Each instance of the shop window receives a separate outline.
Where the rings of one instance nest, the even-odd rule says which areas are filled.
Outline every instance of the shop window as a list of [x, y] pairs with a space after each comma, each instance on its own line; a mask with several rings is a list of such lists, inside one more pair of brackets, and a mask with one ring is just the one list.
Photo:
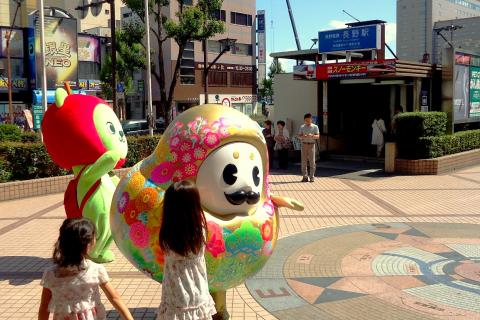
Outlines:
[[[228, 75], [227, 77], [228, 72], [214, 71], [209, 71], [208, 74], [208, 82], [209, 86], [227, 86], [227, 81]], [[205, 83], [204, 72], [202, 72], [202, 85], [204, 86]]]
[[231, 12], [231, 23], [234, 24], [248, 26], [252, 26], [252, 15], [244, 14], [243, 13]]
[[183, 0], [183, 4], [185, 5], [192, 6], [193, 4], [193, 0]]
[[239, 55], [243, 55], [252, 56], [253, 52], [253, 47], [251, 44], [247, 44], [237, 43], [233, 46], [231, 53], [234, 54]]
[[195, 84], [194, 53], [194, 42], [188, 42], [185, 47], [181, 60], [180, 73], [180, 84]]
[[226, 11], [224, 10], [218, 10], [213, 14], [213, 18], [217, 20], [219, 20], [225, 22], [226, 22]]
[[231, 72], [231, 86], [248, 87], [254, 86], [253, 85], [253, 73], [247, 72]]
[[81, 79], [100, 79], [100, 66], [98, 63], [87, 61], [79, 61], [78, 64], [79, 65], [78, 70], [78, 78]]
[[[11, 61], [11, 67], [12, 77], [13, 79], [18, 78], [24, 78], [26, 77], [24, 65], [24, 59], [19, 59], [13, 58], [9, 61]], [[0, 61], [0, 79], [8, 79], [8, 75], [7, 60], [6, 58], [1, 58]]]
[[220, 53], [222, 48], [222, 46], [220, 42], [219, 41], [209, 40], [208, 41], [208, 52], [213, 53]]

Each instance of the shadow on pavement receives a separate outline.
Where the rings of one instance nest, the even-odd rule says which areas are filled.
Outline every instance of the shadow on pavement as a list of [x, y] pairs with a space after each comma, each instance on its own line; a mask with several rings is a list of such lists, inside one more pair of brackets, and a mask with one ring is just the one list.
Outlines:
[[0, 281], [7, 281], [8, 279], [10, 285], [19, 286], [28, 284], [35, 280], [41, 279], [44, 270], [52, 264], [51, 259], [32, 256], [0, 256]]
[[[137, 320], [155, 320], [156, 316], [157, 308], [129, 308], [130, 312], [131, 312], [134, 319]], [[107, 319], [109, 320], [118, 319], [122, 319], [116, 310], [111, 310], [107, 312]], [[128, 307], [128, 303], [127, 301], [127, 305]]]

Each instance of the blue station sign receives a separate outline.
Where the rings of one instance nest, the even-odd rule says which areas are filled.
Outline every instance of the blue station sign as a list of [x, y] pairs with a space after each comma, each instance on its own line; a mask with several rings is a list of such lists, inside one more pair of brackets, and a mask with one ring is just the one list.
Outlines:
[[340, 29], [325, 31], [320, 31], [318, 36], [319, 40], [319, 54], [326, 53], [344, 51], [356, 51], [377, 49], [381, 49], [381, 25], [366, 25], [368, 26], [363, 26]]

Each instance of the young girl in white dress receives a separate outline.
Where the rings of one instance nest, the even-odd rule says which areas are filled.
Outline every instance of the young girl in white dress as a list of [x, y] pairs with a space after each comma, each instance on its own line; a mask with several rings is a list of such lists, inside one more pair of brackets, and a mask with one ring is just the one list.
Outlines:
[[162, 290], [162, 300], [158, 312], [157, 319], [168, 320], [198, 320], [211, 319], [216, 313], [215, 304], [209, 292], [204, 252], [205, 248], [206, 222], [204, 214], [201, 207], [199, 194], [197, 189], [193, 183], [186, 181], [173, 183], [167, 190], [164, 197], [163, 218], [160, 234], [160, 245], [165, 254], [164, 276]]
[[38, 316], [38, 320], [48, 320], [51, 312], [54, 320], [106, 320], [106, 310], [100, 299], [99, 286], [103, 290], [109, 300], [119, 313], [123, 319], [132, 320], [134, 319], [117, 292], [110, 283], [105, 267], [86, 259], [88, 253], [95, 244], [95, 226], [87, 219], [83, 218], [65, 219], [60, 229], [60, 234], [55, 246], [53, 257], [55, 265], [49, 268], [44, 272], [41, 282], [43, 288]]

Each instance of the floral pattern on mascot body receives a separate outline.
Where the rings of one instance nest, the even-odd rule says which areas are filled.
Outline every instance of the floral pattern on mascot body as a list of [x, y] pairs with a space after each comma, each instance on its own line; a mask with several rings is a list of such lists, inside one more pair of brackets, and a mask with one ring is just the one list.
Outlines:
[[118, 118], [105, 101], [93, 96], [77, 94], [70, 94], [70, 88], [66, 85], [66, 90], [60, 88], [56, 90], [55, 101], [46, 111], [42, 124], [42, 129], [45, 146], [53, 161], [64, 169], [73, 170], [75, 179], [71, 181], [65, 193], [64, 206], [68, 218], [83, 216], [91, 220], [96, 225], [96, 243], [89, 255], [92, 260], [102, 263], [111, 261], [115, 258], [109, 247], [112, 241], [109, 218], [112, 198], [119, 181], [118, 177], [108, 175], [115, 168], [120, 168], [125, 161], [128, 150], [127, 141]]
[[158, 240], [162, 217], [163, 192], [174, 182], [187, 179], [195, 182], [200, 192], [202, 205], [207, 219], [208, 231], [205, 256], [210, 290], [215, 293], [238, 285], [264, 265], [274, 250], [278, 234], [278, 207], [283, 206], [302, 211], [304, 206], [294, 200], [275, 196], [269, 193], [268, 176], [268, 153], [261, 129], [257, 123], [235, 109], [219, 105], [203, 105], [189, 109], [177, 117], [166, 130], [153, 154], [136, 165], [131, 170], [119, 183], [112, 203], [111, 226], [114, 239], [121, 252], [140, 270], [154, 279], [161, 282], [163, 278], [164, 257]]

